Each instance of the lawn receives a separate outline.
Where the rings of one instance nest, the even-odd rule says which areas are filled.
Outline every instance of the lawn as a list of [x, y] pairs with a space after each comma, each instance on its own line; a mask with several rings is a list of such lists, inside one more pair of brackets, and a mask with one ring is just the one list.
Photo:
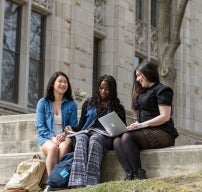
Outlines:
[[190, 174], [192, 175], [177, 176], [173, 177], [159, 178], [140, 180], [128, 181], [120, 181], [103, 183], [95, 186], [76, 189], [61, 190], [56, 192], [62, 192], [66, 191], [71, 192], [202, 192], [202, 174]]

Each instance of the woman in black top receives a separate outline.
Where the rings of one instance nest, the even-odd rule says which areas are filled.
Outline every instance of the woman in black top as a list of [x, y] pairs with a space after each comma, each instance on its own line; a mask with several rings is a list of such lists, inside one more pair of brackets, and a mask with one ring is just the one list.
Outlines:
[[[134, 129], [134, 131], [127, 132], [120, 136], [115, 138], [113, 144], [116, 155], [120, 162], [126, 173], [126, 177], [125, 180], [142, 179], [146, 178], [145, 173], [147, 172], [141, 168], [140, 154], [140, 150], [147, 149], [163, 148], [164, 147], [173, 146], [175, 143], [175, 139], [178, 135], [177, 131], [174, 127], [173, 121], [171, 117], [172, 112], [172, 108], [173, 92], [171, 88], [159, 82], [159, 78], [158, 69], [157, 65], [147, 62], [138, 65], [134, 72], [134, 80], [132, 92], [132, 107], [137, 116], [137, 121], [128, 126], [128, 129]], [[135, 129], [138, 127], [142, 127], [142, 129]]]

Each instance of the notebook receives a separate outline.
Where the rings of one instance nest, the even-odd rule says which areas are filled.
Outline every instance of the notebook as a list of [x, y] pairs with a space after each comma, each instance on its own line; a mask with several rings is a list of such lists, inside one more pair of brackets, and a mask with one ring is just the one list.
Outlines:
[[117, 113], [113, 111], [113, 112], [106, 114], [108, 115], [103, 116], [98, 119], [99, 121], [105, 129], [109, 134], [111, 137], [115, 137], [124, 133], [128, 131], [133, 131], [141, 128], [145, 128], [141, 126], [141, 127], [138, 128], [137, 126], [137, 128], [128, 130], [126, 126], [117, 114]]
[[110, 137], [110, 135], [106, 133], [106, 132], [96, 128], [90, 128], [76, 132], [72, 131], [67, 131], [70, 133], [65, 137], [72, 137], [82, 133], [89, 133], [90, 131], [94, 131], [100, 134]]

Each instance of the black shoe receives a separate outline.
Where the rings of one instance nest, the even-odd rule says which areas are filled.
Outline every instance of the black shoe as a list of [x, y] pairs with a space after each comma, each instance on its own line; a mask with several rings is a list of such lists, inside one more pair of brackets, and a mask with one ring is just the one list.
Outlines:
[[143, 169], [138, 169], [138, 177], [140, 180], [145, 179], [146, 179], [146, 171]]
[[139, 175], [134, 174], [133, 176], [133, 180], [134, 180], [138, 179], [137, 180], [141, 179], [137, 176]]
[[131, 170], [130, 172], [126, 172], [126, 176], [124, 180], [133, 180], [133, 172]]

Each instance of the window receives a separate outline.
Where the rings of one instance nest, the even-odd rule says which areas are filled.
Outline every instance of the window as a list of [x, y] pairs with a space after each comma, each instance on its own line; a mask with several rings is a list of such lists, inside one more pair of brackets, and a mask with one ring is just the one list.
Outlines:
[[43, 96], [44, 90], [43, 83], [44, 85], [45, 51], [45, 25], [46, 18], [52, 11], [52, 0], [41, 1], [33, 0], [34, 1], [16, 0], [3, 0], [4, 3], [0, 3], [0, 6], [4, 5], [2, 18], [4, 18], [3, 28], [1, 29], [3, 37], [2, 52], [2, 61], [0, 65], [0, 101], [4, 102], [8, 102], [8, 109], [13, 103], [19, 105], [20, 110], [31, 110], [36, 108], [37, 101]]
[[98, 77], [99, 73], [98, 75], [99, 70], [100, 54], [100, 44], [101, 40], [99, 38], [95, 37], [94, 38], [94, 46], [93, 61], [93, 91], [92, 89], [93, 93], [96, 89]]
[[136, 68], [143, 60], [143, 59], [137, 56], [135, 56], [134, 61], [134, 68]]
[[158, 13], [158, 7], [157, 0], [151, 0], [151, 25], [155, 27], [157, 27], [157, 25], [158, 17], [157, 19]]
[[30, 40], [29, 57], [30, 55], [29, 62], [29, 73], [28, 94], [28, 107], [35, 108], [36, 104], [40, 97], [42, 97], [43, 93], [44, 67], [44, 51], [43, 53], [44, 47], [44, 34], [45, 26], [44, 28], [45, 22], [45, 17], [41, 15], [33, 11], [32, 10], [31, 19]]
[[136, 18], [140, 20], [144, 19], [143, 18], [143, 0], [136, 0]]
[[18, 76], [19, 62], [19, 58], [20, 36], [19, 38], [20, 30], [21, 8], [21, 7], [14, 3], [7, 0], [6, 2], [5, 0], [5, 18], [4, 23], [3, 44], [3, 52], [2, 67], [1, 88], [1, 99], [10, 102], [17, 103], [18, 95]]

